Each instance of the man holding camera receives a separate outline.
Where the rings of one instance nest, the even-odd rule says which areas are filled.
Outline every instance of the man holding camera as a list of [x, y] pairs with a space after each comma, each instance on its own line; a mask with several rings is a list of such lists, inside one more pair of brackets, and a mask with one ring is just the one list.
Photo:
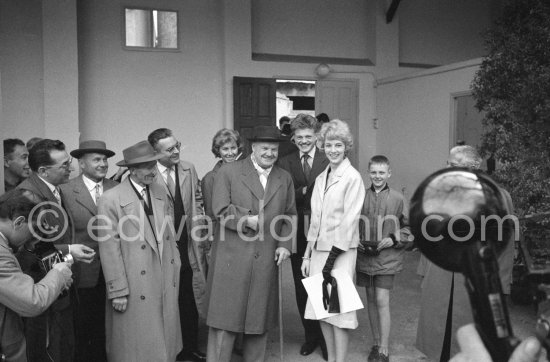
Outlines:
[[10, 193], [10, 198], [0, 204], [0, 328], [0, 350], [7, 361], [27, 361], [26, 350], [26, 344], [21, 317], [32, 317], [43, 313], [57, 298], [63, 290], [69, 288], [72, 282], [70, 266], [65, 262], [55, 264], [51, 270], [37, 283], [29, 276], [23, 273], [17, 260], [12, 250], [16, 250], [33, 237], [31, 231], [31, 225], [29, 218], [35, 205], [18, 191]]

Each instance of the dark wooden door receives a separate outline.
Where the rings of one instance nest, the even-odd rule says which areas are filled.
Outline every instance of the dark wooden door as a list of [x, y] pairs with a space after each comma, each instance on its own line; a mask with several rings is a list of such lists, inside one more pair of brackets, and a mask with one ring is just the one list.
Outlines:
[[269, 78], [259, 78], [233, 77], [233, 84], [234, 112], [234, 129], [240, 133], [245, 145], [244, 151], [246, 155], [250, 153], [250, 146], [247, 140], [251, 134], [252, 128], [258, 125], [276, 125], [276, 83], [275, 79]]

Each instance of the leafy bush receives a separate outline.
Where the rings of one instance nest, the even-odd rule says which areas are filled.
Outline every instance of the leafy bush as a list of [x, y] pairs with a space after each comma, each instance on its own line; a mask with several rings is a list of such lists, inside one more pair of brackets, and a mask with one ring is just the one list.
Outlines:
[[[473, 93], [478, 110], [485, 112], [481, 151], [486, 156], [493, 156], [499, 165], [492, 176], [506, 188], [512, 196], [517, 214], [521, 216], [550, 211], [550, 205], [550, 2], [546, 0], [516, 0], [506, 2], [501, 17], [485, 35], [488, 54], [484, 59], [473, 83]], [[536, 219], [538, 226], [544, 225], [548, 231], [549, 216]]]

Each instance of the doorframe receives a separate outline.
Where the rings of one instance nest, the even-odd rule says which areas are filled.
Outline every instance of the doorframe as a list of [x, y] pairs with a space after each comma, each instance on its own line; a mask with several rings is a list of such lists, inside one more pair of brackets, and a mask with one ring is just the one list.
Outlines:
[[464, 91], [454, 92], [450, 94], [450, 123], [449, 121], [450, 126], [449, 133], [449, 150], [456, 145], [456, 138], [457, 130], [456, 130], [458, 118], [457, 115], [457, 98], [474, 94], [471, 90]]

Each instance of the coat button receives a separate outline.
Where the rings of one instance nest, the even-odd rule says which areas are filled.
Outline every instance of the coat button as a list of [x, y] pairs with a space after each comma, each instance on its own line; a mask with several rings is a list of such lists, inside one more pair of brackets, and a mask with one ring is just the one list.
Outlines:
[[141, 300], [145, 300], [145, 296], [142, 295], [140, 298]]
[[171, 259], [171, 264], [174, 264], [174, 259]]
[[259, 253], [255, 253], [254, 256], [256, 259], [260, 256]]
[[141, 272], [141, 275], [145, 275], [146, 273], [145, 269], [144, 271], [143, 269]]
[[141, 247], [141, 249], [145, 249], [147, 247], [143, 244]]

